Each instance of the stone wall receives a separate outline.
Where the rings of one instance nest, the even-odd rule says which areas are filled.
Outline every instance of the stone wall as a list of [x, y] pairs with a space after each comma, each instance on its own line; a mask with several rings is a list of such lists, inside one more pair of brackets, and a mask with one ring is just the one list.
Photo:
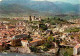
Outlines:
[[13, 52], [24, 53], [30, 53], [30, 51], [29, 47], [10, 47], [10, 51]]

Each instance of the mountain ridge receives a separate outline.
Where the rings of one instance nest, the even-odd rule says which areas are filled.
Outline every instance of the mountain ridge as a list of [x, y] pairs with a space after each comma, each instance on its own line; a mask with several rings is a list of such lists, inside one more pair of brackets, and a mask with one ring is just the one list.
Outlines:
[[[79, 14], [80, 13], [79, 7], [80, 7], [80, 5], [79, 4], [76, 4], [76, 5], [75, 4], [74, 5], [69, 3], [65, 3], [66, 2], [32, 1], [30, 0], [28, 1], [28, 0], [24, 0], [24, 1], [20, 0], [18, 1], [18, 0], [14, 0], [14, 1], [10, 0], [8, 2], [7, 0], [4, 0], [0, 3], [0, 7], [2, 7], [2, 5], [4, 5], [2, 11], [1, 8], [0, 8], [0, 14], [6, 14], [1, 12], [12, 13], [12, 12], [10, 12], [10, 9], [13, 10], [14, 15], [17, 11], [18, 13], [23, 13], [26, 14], [26, 13], [28, 14], [28, 13], [30, 14], [31, 13], [32, 14], [33, 13], [34, 14], [34, 13], [38, 13], [38, 14], [42, 12], [43, 13], [45, 14], [45, 13], [49, 14], [48, 13], [51, 13], [51, 14], [69, 14], [70, 12], [71, 14]], [[8, 5], [8, 6], [4, 7], [6, 3], [6, 5]], [[11, 7], [11, 8], [7, 9], [6, 8]], [[4, 11], [4, 9], [6, 10]], [[6, 12], [8, 10], [8, 12]], [[17, 6], [17, 5], [19, 5]], [[14, 7], [12, 8], [12, 7]], [[20, 11], [22, 11], [20, 12]], [[34, 12], [34, 11], [36, 11]], [[31, 12], [29, 13], [29, 12]], [[44, 12], [46, 12], [44, 13]], [[7, 2], [6, 1], [7, 1]], [[16, 12], [15, 11], [16, 11]]]

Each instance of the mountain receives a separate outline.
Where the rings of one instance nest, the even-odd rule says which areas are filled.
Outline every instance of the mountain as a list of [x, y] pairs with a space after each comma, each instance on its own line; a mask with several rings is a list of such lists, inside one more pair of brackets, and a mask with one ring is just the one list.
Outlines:
[[64, 2], [55, 2], [43, 1], [39, 1], [25, 0], [2, 0], [2, 2], [0, 2], [0, 14], [9, 14], [9, 15], [13, 14], [17, 15], [18, 14], [30, 14], [28, 15], [32, 14], [39, 15], [37, 14], [42, 15], [46, 15], [44, 16], [48, 15], [51, 16], [49, 15], [62, 14], [79, 14], [80, 12], [79, 7], [80, 9], [80, 5], [78, 4], [72, 4]]
[[14, 4], [14, 3], [18, 4], [22, 4], [32, 1], [30, 0], [2, 0], [1, 3], [6, 4]]
[[79, 7], [80, 9], [79, 4], [73, 4], [62, 2], [55, 2], [55, 6], [56, 4], [60, 9], [61, 7], [62, 12], [65, 13], [77, 13], [78, 15], [79, 11]]
[[80, 9], [79, 5], [75, 5], [74, 3], [74, 5], [69, 3], [63, 2], [56, 2], [42, 1], [34, 1], [26, 4], [30, 5], [28, 6], [31, 8], [35, 10], [41, 11], [45, 11], [50, 12], [56, 14], [67, 14], [71, 13], [74, 14], [72, 13], [77, 14], [80, 12], [79, 7]]
[[4, 5], [0, 5], [0, 15], [4, 14], [2, 15], [6, 14], [4, 15], [16, 15], [14, 16], [19, 15], [31, 15], [32, 13], [36, 13], [38, 11], [33, 10], [30, 8], [26, 6], [26, 7], [22, 5], [18, 4], [8, 4]]
[[57, 13], [61, 13], [61, 12], [60, 8], [53, 3], [54, 2], [44, 1], [35, 1], [37, 2], [34, 1], [26, 4], [30, 6], [29, 7], [33, 9], [38, 11], [45, 12]]

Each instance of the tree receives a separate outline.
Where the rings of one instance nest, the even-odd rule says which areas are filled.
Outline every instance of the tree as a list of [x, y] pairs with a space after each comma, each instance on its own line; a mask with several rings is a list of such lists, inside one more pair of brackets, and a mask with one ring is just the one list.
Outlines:
[[43, 51], [48, 51], [48, 48], [43, 48]]
[[30, 50], [33, 52], [37, 52], [38, 49], [36, 47], [32, 46], [31, 45]]
[[44, 24], [39, 24], [39, 27], [43, 30], [47, 30], [47, 26]]
[[51, 43], [46, 42], [44, 45], [46, 48], [50, 48], [52, 46]]
[[65, 51], [64, 56], [68, 56], [70, 55], [66, 52]]
[[49, 36], [47, 39], [48, 42], [53, 42], [54, 41], [54, 37], [53, 36]]

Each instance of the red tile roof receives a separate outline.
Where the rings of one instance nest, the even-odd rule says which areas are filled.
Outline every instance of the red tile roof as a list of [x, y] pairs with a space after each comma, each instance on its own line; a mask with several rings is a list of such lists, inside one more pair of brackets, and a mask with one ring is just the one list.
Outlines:
[[80, 46], [80, 44], [78, 44], [73, 48], [79, 48]]

